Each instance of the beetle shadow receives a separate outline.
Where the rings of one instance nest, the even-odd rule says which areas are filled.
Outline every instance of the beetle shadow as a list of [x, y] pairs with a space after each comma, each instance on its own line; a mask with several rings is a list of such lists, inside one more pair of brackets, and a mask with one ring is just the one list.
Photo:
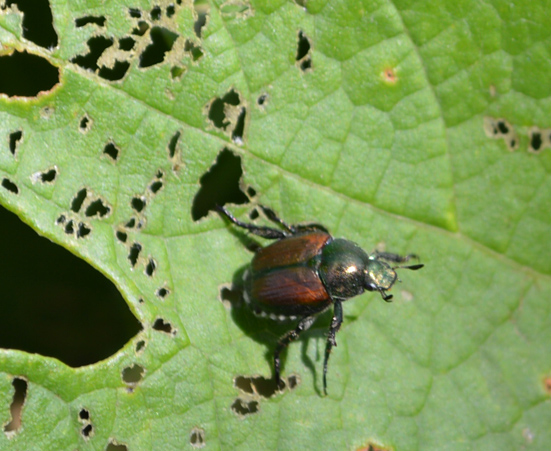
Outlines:
[[[239, 328], [250, 338], [266, 347], [265, 358], [271, 369], [272, 378], [275, 378], [273, 361], [275, 347], [282, 336], [297, 326], [299, 320], [278, 321], [256, 315], [244, 300], [243, 293], [244, 289], [243, 282], [243, 275], [249, 265], [248, 264], [239, 268], [234, 274], [231, 287], [225, 286], [220, 290], [220, 299], [225, 303], [229, 304], [232, 318]], [[312, 327], [301, 334], [297, 341], [290, 344], [290, 346], [301, 344], [301, 357], [305, 367], [311, 371], [316, 392], [321, 396], [322, 392], [318, 387], [318, 373], [315, 362], [308, 355], [308, 346], [311, 339], [315, 339], [319, 344], [316, 349], [316, 360], [323, 363], [326, 335], [332, 316], [332, 309], [318, 316]], [[287, 350], [284, 350], [281, 355], [281, 370], [282, 380], [285, 380], [285, 365]]]

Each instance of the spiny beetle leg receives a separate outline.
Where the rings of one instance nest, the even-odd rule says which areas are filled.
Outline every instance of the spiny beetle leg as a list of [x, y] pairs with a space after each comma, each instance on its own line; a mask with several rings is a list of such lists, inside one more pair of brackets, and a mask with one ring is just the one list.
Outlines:
[[292, 234], [296, 234], [296, 230], [294, 226], [290, 225], [285, 222], [280, 218], [278, 216], [272, 209], [263, 205], [259, 205], [259, 207], [264, 213], [269, 220], [281, 226], [285, 229]]
[[298, 339], [299, 335], [304, 331], [308, 329], [313, 323], [316, 318], [312, 316], [308, 316], [300, 320], [296, 328], [290, 331], [283, 336], [279, 341], [275, 349], [274, 356], [274, 369], [277, 387], [281, 387], [280, 368], [280, 355], [283, 350], [292, 342]]
[[329, 357], [333, 346], [337, 346], [335, 338], [336, 334], [339, 330], [343, 321], [342, 304], [340, 300], [334, 300], [334, 312], [329, 331], [327, 339], [325, 352], [323, 372], [323, 387], [324, 395], [327, 395], [327, 380], [326, 380], [328, 364]]
[[219, 213], [223, 215], [227, 218], [234, 224], [238, 226], [247, 230], [253, 234], [267, 239], [282, 239], [289, 235], [282, 231], [273, 228], [262, 226], [257, 226], [253, 224], [243, 222], [234, 217], [226, 208], [217, 205], [215, 208]]

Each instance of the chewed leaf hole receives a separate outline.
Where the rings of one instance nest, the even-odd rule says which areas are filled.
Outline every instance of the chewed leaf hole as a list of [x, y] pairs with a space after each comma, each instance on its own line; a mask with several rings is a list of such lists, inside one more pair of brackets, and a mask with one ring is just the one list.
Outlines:
[[207, 23], [209, 8], [208, 3], [204, 2], [196, 1], [194, 3], [194, 7], [196, 15], [196, 19], [194, 23], [194, 31], [197, 37], [201, 39], [203, 29]]
[[303, 31], [299, 31], [298, 36], [298, 44], [297, 48], [296, 61], [302, 71], [306, 71], [306, 70], [311, 68], [312, 64], [310, 51], [311, 47], [310, 41]]
[[184, 51], [188, 52], [191, 56], [192, 61], [196, 61], [200, 59], [203, 55], [203, 51], [200, 46], [196, 44], [192, 41], [188, 39], [188, 40], [185, 41], [184, 47]]
[[145, 344], [146, 344], [144, 340], [141, 340], [136, 343], [135, 353], [139, 353], [145, 348]]
[[23, 12], [23, 19], [21, 25], [22, 34], [24, 38], [46, 49], [52, 49], [58, 45], [58, 38], [55, 30], [53, 26], [53, 19], [49, 1], [45, 0], [9, 0], [5, 3], [8, 7], [15, 3], [19, 11]]
[[[59, 81], [59, 70], [43, 57], [26, 52], [15, 51], [10, 54], [0, 55], [0, 73], [2, 77], [0, 80], [0, 94], [4, 94], [8, 96], [18, 96], [31, 97], [36, 96], [41, 92], [50, 91]], [[40, 77], [35, 75], [40, 73]]]
[[89, 420], [90, 418], [90, 414], [88, 410], [86, 409], [81, 409], [79, 412], [78, 417], [79, 415], [79, 420], [84, 421]]
[[97, 62], [103, 52], [113, 44], [113, 39], [101, 35], [92, 37], [87, 42], [89, 50], [87, 54], [83, 55], [78, 55], [70, 60], [85, 70], [87, 70], [94, 72], [99, 69]]
[[119, 41], [119, 49], [125, 51], [131, 51], [134, 47], [136, 43], [136, 42], [132, 37], [128, 36], [129, 37], [120, 38]]
[[169, 334], [174, 334], [175, 332], [172, 327], [172, 326], [169, 322], [165, 322], [162, 318], [158, 318], [154, 323], [152, 327], [153, 327], [154, 330], [162, 332]]
[[26, 399], [27, 391], [27, 382], [22, 378], [16, 377], [11, 381], [14, 388], [14, 393], [11, 405], [10, 404], [11, 421], [4, 426], [4, 432], [7, 434], [15, 434], [21, 427], [22, 423], [21, 412]]
[[519, 141], [513, 126], [509, 122], [504, 119], [500, 118], [484, 117], [483, 126], [485, 132], [488, 137], [495, 139], [503, 139], [506, 145], [510, 151], [514, 151], [518, 147]]
[[112, 142], [110, 142], [106, 144], [104, 148], [103, 153], [104, 154], [111, 158], [113, 161], [117, 161], [119, 155], [120, 149]]
[[216, 161], [200, 179], [200, 188], [194, 199], [192, 207], [192, 217], [195, 222], [208, 214], [216, 205], [223, 205], [227, 203], [242, 204], [248, 202], [248, 198], [242, 190], [240, 186], [241, 178], [243, 173], [241, 163], [241, 158], [227, 149], [223, 149], [219, 154]]
[[151, 43], [143, 52], [140, 56], [140, 60], [139, 67], [149, 67], [163, 62], [167, 52], [171, 51], [174, 43], [179, 35], [163, 27], [154, 26], [151, 30], [150, 35]]
[[[0, 216], [2, 248], [7, 257], [0, 260], [3, 296], [2, 301], [3, 312], [0, 316], [0, 348], [14, 349], [56, 358], [73, 368], [95, 363], [113, 355], [141, 330], [141, 324], [132, 313], [119, 291], [110, 280], [82, 259], [77, 257], [66, 249], [39, 235], [16, 216], [4, 208], [0, 208]], [[65, 232], [85, 234], [85, 228], [65, 214], [60, 214], [55, 221]]]
[[152, 277], [156, 269], [157, 265], [154, 259], [150, 258], [148, 261], [148, 262], [145, 269], [145, 274], [150, 277]]
[[71, 204], [71, 210], [76, 213], [78, 213], [82, 207], [83, 203], [87, 196], [87, 190], [84, 188], [77, 192], [77, 193], [74, 197]]
[[258, 412], [259, 408], [259, 402], [254, 400], [249, 401], [239, 398], [237, 398], [234, 402], [231, 407], [232, 411], [238, 415], [243, 417]]
[[175, 13], [175, 6], [172, 4], [171, 4], [167, 6], [166, 11], [166, 16], [169, 18], [173, 17]]
[[529, 146], [528, 150], [532, 153], [537, 154], [547, 148], [551, 148], [551, 129], [541, 129], [537, 127], [532, 127], [529, 132]]
[[143, 197], [136, 197], [132, 198], [131, 203], [131, 207], [138, 213], [142, 212], [144, 209], [146, 205], [146, 201], [145, 197], [141, 196]]
[[129, 258], [132, 267], [135, 267], [137, 263], [139, 255], [142, 249], [142, 246], [138, 243], [134, 243], [131, 247], [128, 256], [128, 260]]
[[125, 232], [119, 230], [117, 231], [116, 232], [116, 238], [121, 242], [125, 244], [128, 238], [128, 234]]
[[83, 27], [89, 24], [93, 24], [98, 26], [99, 27], [104, 27], [106, 19], [104, 16], [85, 16], [75, 19], [75, 26], [78, 28]]
[[135, 385], [140, 382], [143, 378], [145, 371], [143, 367], [137, 364], [132, 364], [132, 365], [123, 369], [122, 374], [122, 379], [126, 384], [131, 385]]
[[120, 444], [115, 440], [113, 439], [112, 438], [105, 449], [105, 451], [128, 451], [128, 447], [124, 444]]
[[39, 172], [35, 173], [31, 176], [31, 181], [34, 183], [38, 182], [45, 183], [53, 183], [55, 180], [57, 176], [57, 168], [55, 167], [50, 169], [43, 172]]
[[282, 390], [286, 387], [291, 390], [295, 388], [298, 384], [297, 376], [291, 374], [287, 379], [283, 379], [283, 383], [281, 387], [278, 387], [274, 378], [267, 378], [260, 376], [251, 377], [245, 376], [237, 376], [234, 380], [234, 386], [244, 393], [251, 395], [259, 396], [266, 399], [282, 392]]
[[150, 12], [150, 16], [153, 21], [157, 21], [161, 19], [161, 15], [162, 11], [160, 7], [161, 6], [154, 6]]
[[163, 288], [159, 288], [156, 292], [156, 296], [162, 299], [163, 299], [170, 294], [170, 290], [168, 288], [162, 287]]
[[86, 209], [85, 214], [88, 218], [89, 217], [97, 216], [101, 218], [106, 217], [111, 212], [111, 208], [105, 204], [101, 199], [96, 199], [90, 203]]
[[170, 140], [168, 145], [169, 155], [170, 158], [174, 158], [175, 154], [176, 154], [177, 146], [181, 133], [180, 131], [177, 131], [172, 137]]
[[190, 434], [190, 443], [192, 447], [197, 448], [203, 448], [205, 445], [205, 431], [201, 428], [197, 427], [193, 428]]
[[92, 424], [87, 424], [81, 429], [81, 433], [84, 439], [89, 439], [90, 437], [93, 433], [93, 428]]
[[11, 153], [15, 156], [18, 147], [22, 139], [23, 134], [24, 133], [20, 130], [10, 133], [9, 138], [9, 148]]
[[129, 8], [129, 13], [130, 17], [135, 18], [141, 18], [142, 14], [140, 10], [136, 8]]
[[210, 107], [208, 113], [208, 117], [212, 122], [216, 128], [225, 129], [230, 123], [227, 117], [226, 112], [226, 105], [238, 106], [241, 102], [239, 94], [233, 89], [221, 98], [216, 98], [211, 102]]
[[163, 187], [163, 183], [160, 181], [154, 181], [149, 187], [150, 191], [154, 194], [158, 194], [156, 193]]
[[17, 185], [13, 182], [10, 180], [6, 178], [5, 177], [2, 181], [2, 187], [11, 192], [14, 194], [18, 194], [19, 193], [19, 189]]
[[86, 113], [81, 119], [79, 123], [79, 131], [84, 134], [88, 132], [91, 129], [92, 123], [91, 119]]

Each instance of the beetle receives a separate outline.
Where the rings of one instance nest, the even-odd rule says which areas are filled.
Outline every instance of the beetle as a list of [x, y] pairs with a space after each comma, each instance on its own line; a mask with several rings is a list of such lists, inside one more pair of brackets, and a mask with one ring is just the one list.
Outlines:
[[337, 345], [335, 337], [343, 322], [342, 302], [367, 291], [378, 291], [385, 301], [390, 302], [393, 296], [387, 293], [398, 279], [395, 270], [399, 268], [417, 270], [423, 268], [423, 264], [399, 266], [411, 259], [419, 259], [415, 254], [403, 255], [376, 251], [368, 254], [355, 243], [345, 239], [334, 238], [325, 227], [319, 224], [291, 225], [283, 221], [269, 207], [259, 206], [269, 220], [278, 225], [278, 229], [243, 222], [234, 217], [225, 207], [216, 206], [216, 210], [235, 225], [244, 229], [255, 235], [277, 241], [257, 250], [250, 265], [243, 275], [244, 288], [243, 297], [255, 314], [277, 320], [299, 320], [297, 326], [279, 339], [274, 352], [274, 372], [277, 386], [282, 387], [280, 375], [280, 353], [313, 324], [317, 316], [333, 305], [333, 315], [327, 337], [323, 369], [323, 391], [327, 396], [327, 372], [329, 356], [333, 347]]

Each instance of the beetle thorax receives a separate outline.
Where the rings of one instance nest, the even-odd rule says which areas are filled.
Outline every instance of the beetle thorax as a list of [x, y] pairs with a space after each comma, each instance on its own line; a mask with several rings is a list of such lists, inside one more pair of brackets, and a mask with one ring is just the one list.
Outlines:
[[327, 291], [332, 298], [344, 300], [351, 298], [364, 292], [364, 281], [369, 257], [361, 248], [354, 243], [350, 241], [342, 239], [336, 239], [324, 246], [321, 257], [319, 273]]

